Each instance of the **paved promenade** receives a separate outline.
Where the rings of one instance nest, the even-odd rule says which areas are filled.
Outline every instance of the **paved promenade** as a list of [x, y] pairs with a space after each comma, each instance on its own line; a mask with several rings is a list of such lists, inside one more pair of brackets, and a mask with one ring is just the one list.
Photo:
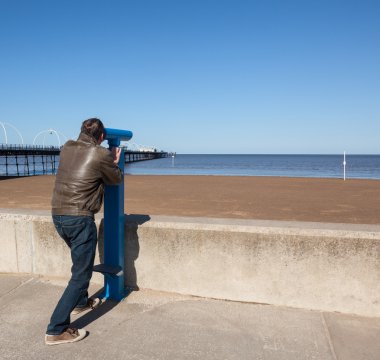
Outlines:
[[[73, 325], [86, 328], [90, 335], [79, 343], [50, 346], [44, 345], [44, 333], [51, 313], [65, 285], [64, 281], [27, 276], [0, 274], [0, 314], [1, 334], [0, 339], [1, 359], [31, 360], [60, 359], [138, 359], [142, 360], [159, 359], [167, 360], [186, 359], [230, 359], [301, 360], [305, 359], [336, 360], [380, 360], [380, 318], [369, 318], [333, 313], [326, 313], [265, 305], [221, 301], [143, 290], [130, 294], [122, 303], [104, 302], [100, 308], [72, 318]], [[96, 293], [100, 288], [91, 288], [91, 294]]]

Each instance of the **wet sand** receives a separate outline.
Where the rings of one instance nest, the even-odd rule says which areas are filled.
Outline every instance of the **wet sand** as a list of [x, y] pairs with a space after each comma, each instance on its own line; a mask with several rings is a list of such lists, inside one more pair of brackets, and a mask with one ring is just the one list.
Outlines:
[[[357, 180], [294, 178], [266, 177], [183, 176], [142, 176], [132, 175], [125, 178], [125, 211], [129, 214], [184, 216], [227, 218], [303, 221], [367, 224], [380, 224], [380, 180]], [[0, 208], [50, 209], [50, 202], [55, 176], [38, 176], [0, 180]]]

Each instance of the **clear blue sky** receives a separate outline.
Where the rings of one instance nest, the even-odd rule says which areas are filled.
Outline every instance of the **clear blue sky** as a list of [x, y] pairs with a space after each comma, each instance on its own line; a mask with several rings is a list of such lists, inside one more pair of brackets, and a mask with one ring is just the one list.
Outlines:
[[[263, 0], [259, 1], [249, 0], [74, 0], [0, 0], [0, 121], [13, 124], [21, 131], [27, 143], [31, 143], [37, 132], [52, 128], [76, 139], [81, 122], [88, 117], [100, 117], [108, 127], [131, 129], [134, 134], [133, 142], [181, 153], [343, 153], [380, 153], [380, 1], [376, 0]], [[9, 137], [18, 140], [14, 131], [8, 128]], [[0, 127], [0, 143], [5, 138]]]

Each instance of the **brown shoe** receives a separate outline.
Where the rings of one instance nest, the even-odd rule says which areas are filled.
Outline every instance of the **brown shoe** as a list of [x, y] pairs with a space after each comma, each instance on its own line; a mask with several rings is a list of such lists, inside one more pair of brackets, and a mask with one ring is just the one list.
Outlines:
[[88, 299], [87, 305], [83, 307], [77, 307], [72, 310], [71, 315], [76, 315], [82, 312], [90, 309], [94, 309], [98, 307], [101, 303], [101, 300], [98, 298], [94, 298], [96, 299]]
[[45, 337], [45, 344], [48, 345], [54, 345], [66, 343], [70, 343], [82, 340], [86, 335], [87, 333], [85, 329], [83, 329], [67, 328], [62, 334], [58, 335], [50, 335], [46, 334]]

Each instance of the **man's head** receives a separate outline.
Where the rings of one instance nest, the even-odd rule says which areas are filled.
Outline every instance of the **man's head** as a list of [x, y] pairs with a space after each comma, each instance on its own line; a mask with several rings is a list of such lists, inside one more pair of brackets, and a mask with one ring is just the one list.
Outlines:
[[81, 132], [91, 136], [96, 139], [99, 144], [104, 140], [105, 136], [105, 129], [103, 124], [101, 120], [97, 118], [91, 118], [86, 120], [82, 123]]

